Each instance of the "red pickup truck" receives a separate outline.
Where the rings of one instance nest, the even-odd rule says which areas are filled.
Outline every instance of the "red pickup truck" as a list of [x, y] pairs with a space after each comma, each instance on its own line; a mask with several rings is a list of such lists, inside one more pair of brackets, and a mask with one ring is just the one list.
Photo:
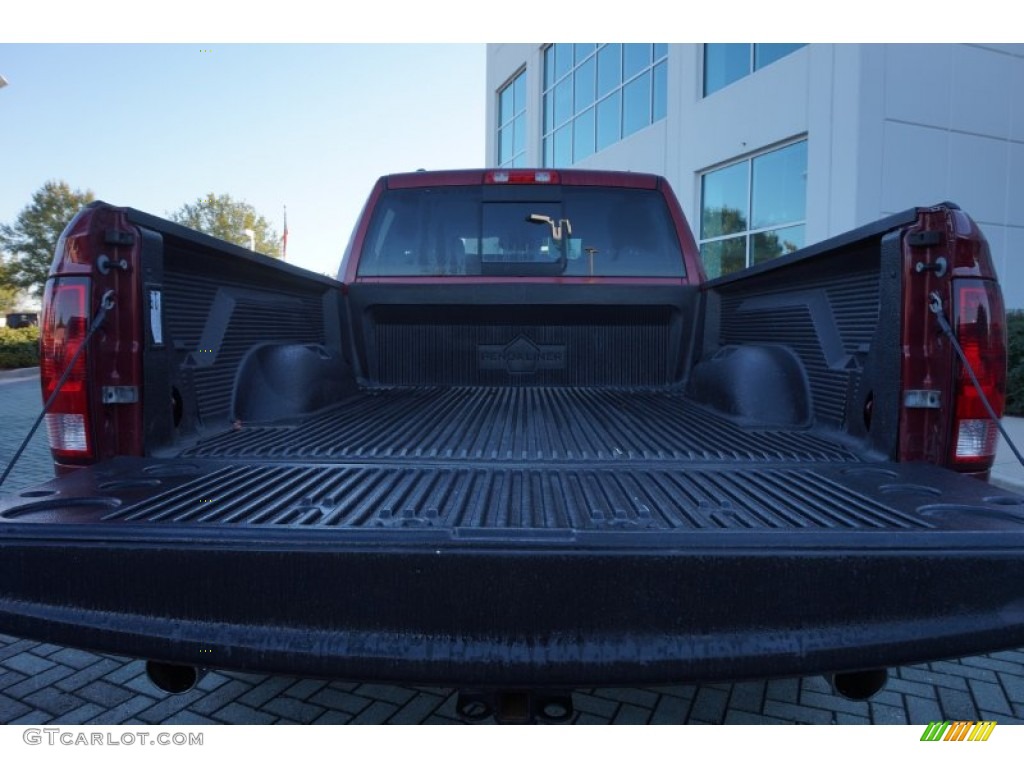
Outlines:
[[1002, 302], [985, 239], [968, 215], [950, 203], [912, 209], [732, 275], [706, 281], [692, 235], [667, 181], [651, 175], [573, 170], [484, 170], [391, 175], [375, 184], [333, 281], [134, 210], [93, 202], [73, 220], [59, 243], [46, 291], [42, 325], [42, 383], [47, 398], [74, 362], [45, 419], [60, 478], [0, 501], [0, 632], [150, 659], [155, 680], [169, 688], [187, 687], [199, 666], [329, 677], [446, 684], [468, 690], [548, 691], [583, 686], [838, 673], [847, 694], [871, 695], [890, 665], [1024, 646], [1024, 499], [986, 484], [997, 429], [938, 321], [949, 322], [989, 401], [1001, 410], [1006, 358]]

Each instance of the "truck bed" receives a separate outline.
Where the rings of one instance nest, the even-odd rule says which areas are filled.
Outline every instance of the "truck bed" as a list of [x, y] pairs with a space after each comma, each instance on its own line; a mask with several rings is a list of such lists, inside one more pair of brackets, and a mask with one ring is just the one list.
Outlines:
[[[926, 525], [900, 510], [865, 496], [854, 499], [841, 480], [866, 458], [832, 435], [820, 431], [742, 426], [673, 392], [646, 390], [469, 388], [392, 388], [365, 390], [310, 418], [274, 424], [240, 425], [194, 443], [174, 459], [147, 467], [137, 481], [156, 491], [154, 476], [200, 476], [102, 515], [104, 521], [344, 527], [587, 530], [658, 530], [714, 528], [911, 527]], [[851, 474], [871, 474], [863, 466]]]
[[[145, 363], [134, 380], [117, 355], [133, 348], [111, 333], [93, 361], [104, 390], [96, 464], [0, 501], [0, 631], [173, 663], [322, 677], [512, 689], [733, 679], [867, 669], [1024, 645], [1024, 499], [940, 466], [950, 428], [930, 383], [953, 376], [949, 355], [924, 354], [927, 371], [903, 366], [903, 356], [921, 350], [902, 330], [905, 292], [922, 314], [939, 273], [920, 262], [955, 212], [906, 213], [705, 285], [682, 279], [536, 282], [495, 276], [335, 281], [265, 259], [138, 212], [118, 213], [138, 229], [141, 318], [122, 312], [122, 336], [138, 340]], [[105, 247], [109, 236], [97, 217], [95, 239]], [[928, 225], [913, 246], [906, 228]], [[905, 388], [937, 399], [906, 401]]]
[[828, 436], [809, 429], [789, 429], [740, 424], [691, 401], [678, 392], [651, 389], [431, 387], [365, 389], [316, 416], [283, 424], [236, 424], [236, 428], [202, 439], [181, 453], [186, 457], [333, 462], [349, 460], [426, 458], [481, 462], [552, 462], [585, 463], [595, 461], [693, 462], [708, 461], [857, 461], [857, 454], [839, 442], [839, 432]]
[[[959, 520], [957, 504], [935, 503], [965, 481], [939, 469], [886, 463], [837, 431], [743, 425], [670, 390], [618, 390], [579, 388], [391, 388], [365, 389], [310, 417], [269, 424], [238, 424], [192, 442], [176, 455], [151, 460], [121, 459], [62, 481], [79, 485], [71, 521], [84, 522], [261, 527], [430, 529], [460, 536], [488, 530], [538, 532], [829, 529], [907, 530], [941, 528], [943, 519]], [[8, 519], [53, 521], [59, 501], [32, 497], [3, 515]], [[1020, 507], [1008, 498], [1000, 508], [1014, 520]]]

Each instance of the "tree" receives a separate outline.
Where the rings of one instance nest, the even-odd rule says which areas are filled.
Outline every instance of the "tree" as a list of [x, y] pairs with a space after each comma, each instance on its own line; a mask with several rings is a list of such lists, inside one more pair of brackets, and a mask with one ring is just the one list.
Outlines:
[[14, 282], [10, 273], [10, 269], [3, 254], [0, 252], [0, 316], [10, 312], [15, 309], [18, 302], [19, 288]]
[[186, 204], [168, 216], [175, 222], [247, 248], [251, 245], [246, 230], [254, 231], [255, 251], [270, 256], [281, 257], [281, 242], [276, 232], [265, 217], [257, 213], [253, 206], [243, 201], [234, 200], [229, 194], [216, 195], [210, 193], [190, 204]]
[[711, 238], [733, 233], [739, 233], [747, 230], [747, 221], [742, 212], [737, 209], [726, 206], [706, 208], [703, 212], [701, 234], [701, 238]]
[[33, 195], [32, 202], [21, 211], [13, 225], [0, 225], [0, 246], [11, 255], [4, 269], [10, 285], [25, 289], [37, 295], [42, 292], [60, 235], [77, 212], [96, 198], [91, 190], [72, 190], [66, 182], [52, 180], [47, 182]]
[[[701, 237], [705, 238], [736, 234], [736, 237], [717, 240], [702, 245], [701, 250], [708, 276], [715, 277], [742, 269], [747, 263], [747, 222], [741, 211], [726, 206], [705, 209], [703, 213]], [[788, 240], [780, 240], [778, 233], [770, 230], [754, 233], [751, 237], [751, 263], [758, 264], [798, 250], [798, 244]]]

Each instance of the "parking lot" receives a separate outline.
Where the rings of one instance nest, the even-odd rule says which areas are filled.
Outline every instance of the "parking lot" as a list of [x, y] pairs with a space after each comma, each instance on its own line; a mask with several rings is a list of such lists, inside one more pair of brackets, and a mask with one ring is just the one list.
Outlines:
[[[211, 671], [192, 690], [176, 697], [160, 692], [147, 680], [142, 662], [0, 634], [0, 723], [32, 724], [127, 723], [167, 724], [380, 723], [458, 724], [454, 690], [367, 684]], [[834, 694], [825, 679], [817, 677], [696, 686], [683, 684], [658, 688], [598, 689], [575, 692], [575, 724], [657, 724], [664, 723], [739, 724], [772, 723], [926, 724], [933, 720], [994, 720], [1000, 723], [1024, 724], [1024, 650], [1012, 650], [981, 656], [892, 669], [888, 686], [868, 702], [853, 702]], [[20, 375], [0, 374], [0, 464], [6, 465], [40, 408], [38, 377], [26, 372]], [[52, 471], [42, 432], [37, 434], [3, 489], [8, 493], [49, 479]]]

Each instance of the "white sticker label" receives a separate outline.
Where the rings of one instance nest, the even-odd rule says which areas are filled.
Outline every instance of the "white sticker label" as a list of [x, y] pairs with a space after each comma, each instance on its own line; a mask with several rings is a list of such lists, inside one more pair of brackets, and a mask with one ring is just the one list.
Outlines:
[[163, 345], [162, 334], [161, 292], [157, 290], [152, 290], [149, 292], [150, 304], [150, 325], [154, 343], [158, 345]]

